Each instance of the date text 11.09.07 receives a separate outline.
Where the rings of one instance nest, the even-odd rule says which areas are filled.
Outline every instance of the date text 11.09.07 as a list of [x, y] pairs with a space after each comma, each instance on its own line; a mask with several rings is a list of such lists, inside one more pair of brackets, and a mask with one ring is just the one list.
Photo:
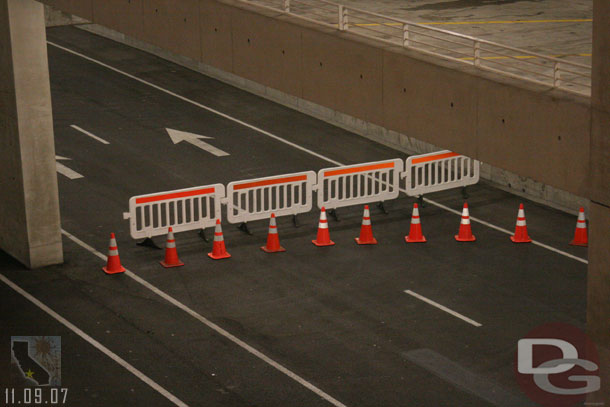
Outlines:
[[17, 406], [24, 406], [65, 405], [67, 398], [68, 388], [52, 387], [25, 387], [23, 388], [4, 388], [4, 399], [5, 405], [10, 407]]

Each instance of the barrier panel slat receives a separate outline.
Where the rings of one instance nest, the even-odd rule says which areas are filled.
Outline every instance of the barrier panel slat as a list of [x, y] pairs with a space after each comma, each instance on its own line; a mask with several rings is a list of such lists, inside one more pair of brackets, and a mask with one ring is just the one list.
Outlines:
[[479, 180], [479, 170], [480, 162], [465, 156], [446, 150], [415, 156], [407, 157], [405, 170], [406, 186], [406, 191], [409, 196], [416, 196], [458, 187], [464, 187], [469, 185], [476, 184]]
[[132, 197], [129, 201], [129, 212], [124, 213], [124, 218], [130, 220], [130, 235], [135, 239], [152, 237], [166, 234], [170, 226], [177, 232], [213, 227], [217, 218], [221, 219], [221, 201], [225, 196], [225, 187], [221, 184], [214, 184], [205, 186], [163, 192]]
[[316, 182], [316, 174], [312, 171], [304, 172], [231, 182], [227, 186], [227, 220], [231, 223], [238, 223], [270, 218], [271, 212], [277, 216], [292, 215], [308, 212], [313, 208], [313, 187]]
[[318, 208], [324, 207], [331, 209], [353, 205], [394, 199], [398, 197], [399, 191], [400, 175], [403, 169], [403, 162], [399, 159], [389, 160], [323, 169], [318, 172], [317, 197]]

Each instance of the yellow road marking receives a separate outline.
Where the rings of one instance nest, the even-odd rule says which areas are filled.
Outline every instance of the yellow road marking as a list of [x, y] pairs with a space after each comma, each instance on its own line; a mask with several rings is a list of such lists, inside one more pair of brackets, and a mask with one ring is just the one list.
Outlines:
[[[479, 59], [487, 60], [491, 60], [514, 59], [529, 59], [540, 58], [532, 55], [522, 55], [520, 56], [511, 56], [513, 57], [505, 56], [486, 57], [482, 57]], [[569, 57], [579, 56], [584, 57], [591, 57], [592, 54], [581, 53], [579, 54], [569, 54], [551, 55], [550, 57], [556, 58]], [[474, 60], [474, 57], [464, 57], [458, 59], [462, 60]]]
[[[466, 21], [444, 22], [422, 22], [416, 24], [425, 25], [465, 25], [488, 24], [516, 24], [539, 23], [558, 23], [581, 22], [592, 22], [592, 19], [566, 19], [562, 20], [509, 20], [487, 21]], [[390, 23], [363, 23], [349, 24], [353, 26], [360, 26], [364, 27], [369, 26], [379, 26], [383, 25], [388, 26], [401, 26], [403, 23], [394, 22]]]
[[426, 25], [458, 25], [481, 24], [515, 24], [538, 23], [558, 23], [581, 22], [592, 22], [592, 19], [565, 19], [561, 20], [509, 20], [487, 21], [470, 21], [448, 22], [425, 22], [419, 24]]

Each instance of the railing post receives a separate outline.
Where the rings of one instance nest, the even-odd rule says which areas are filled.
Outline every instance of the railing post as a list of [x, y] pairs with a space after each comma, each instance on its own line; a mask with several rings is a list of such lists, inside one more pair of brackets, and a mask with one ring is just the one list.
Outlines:
[[284, 0], [284, 11], [286, 12], [290, 12], [290, 0]]
[[553, 82], [553, 86], [555, 87], [559, 87], [561, 84], [560, 62], [555, 62], [554, 65]]
[[339, 30], [344, 31], [348, 30], [348, 11], [346, 7], [340, 4], [339, 6], [338, 4], [339, 16]]
[[404, 23], [403, 26], [403, 45], [404, 47], [408, 47], [409, 45], [409, 25], [406, 23]]
[[475, 41], [474, 44], [474, 65], [476, 66], [480, 66], [480, 43], [479, 41]]

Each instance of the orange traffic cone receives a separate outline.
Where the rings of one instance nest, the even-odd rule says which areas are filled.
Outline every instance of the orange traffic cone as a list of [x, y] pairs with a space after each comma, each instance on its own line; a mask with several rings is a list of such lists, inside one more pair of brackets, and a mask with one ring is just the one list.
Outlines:
[[232, 257], [226, 250], [222, 231], [220, 219], [217, 219], [216, 222], [214, 237], [213, 248], [212, 252], [207, 254], [209, 257], [216, 260], [221, 259]]
[[422, 231], [419, 214], [418, 205], [417, 203], [414, 203], [411, 222], [409, 234], [408, 236], [405, 236], [405, 241], [408, 243], [426, 242], [426, 238], [423, 236]]
[[115, 234], [111, 233], [106, 267], [103, 267], [103, 271], [107, 274], [113, 274], [125, 272], [125, 268], [121, 264]]
[[515, 231], [514, 235], [509, 238], [516, 243], [525, 243], [532, 242], [532, 239], [528, 235], [524, 210], [523, 204], [521, 202], [519, 209], [518, 214]]
[[570, 245], [583, 246], [588, 246], [588, 241], [587, 228], [584, 210], [582, 206], [579, 211], [577, 222], [573, 239], [570, 243]]
[[317, 246], [330, 246], [335, 244], [330, 238], [328, 226], [328, 222], [325, 209], [326, 208], [322, 207], [320, 216], [318, 229], [317, 236], [316, 240], [312, 240], [312, 243]]
[[461, 217], [461, 221], [458, 235], [454, 236], [457, 241], [465, 242], [476, 241], [475, 237], [472, 233], [470, 221], [469, 216], [469, 211], [467, 202], [464, 202], [463, 209]]
[[261, 251], [262, 250], [268, 253], [282, 252], [286, 251], [285, 248], [281, 247], [279, 239], [277, 227], [276, 222], [276, 218], [274, 213], [272, 213], [270, 219], [268, 234], [266, 246], [261, 247]]
[[369, 245], [378, 244], [377, 240], [373, 237], [371, 221], [370, 216], [369, 206], [365, 204], [361, 227], [360, 236], [354, 239], [360, 245]]
[[168, 268], [182, 266], [185, 264], [178, 258], [175, 240], [172, 227], [169, 227], [166, 244], [165, 257], [164, 261], [160, 261], [160, 263], [163, 267]]

